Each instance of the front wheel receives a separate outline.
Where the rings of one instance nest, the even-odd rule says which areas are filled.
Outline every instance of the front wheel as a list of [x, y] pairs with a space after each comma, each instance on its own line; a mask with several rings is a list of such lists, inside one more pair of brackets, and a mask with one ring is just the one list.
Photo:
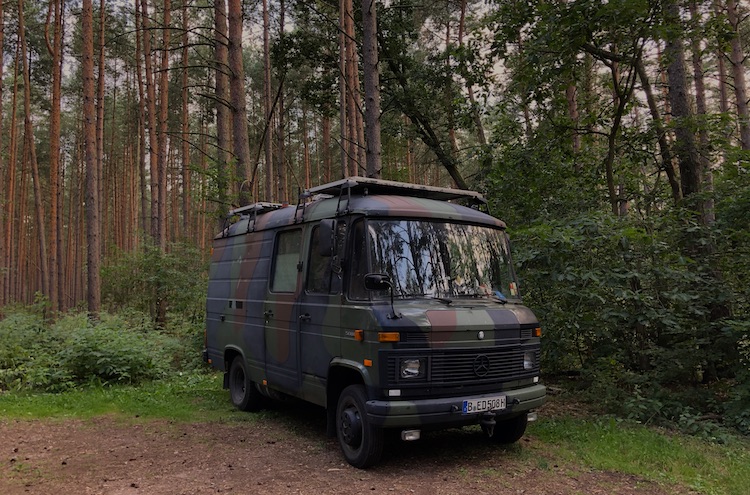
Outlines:
[[516, 442], [524, 435], [527, 425], [527, 414], [525, 413], [514, 418], [498, 421], [494, 428], [494, 432], [490, 438], [494, 441], [501, 444], [511, 444]]
[[255, 383], [250, 380], [246, 370], [246, 365], [243, 357], [238, 355], [233, 360], [230, 367], [229, 376], [229, 389], [232, 402], [239, 410], [246, 411], [257, 411], [262, 408], [263, 396], [257, 388]]
[[343, 454], [349, 464], [358, 468], [365, 468], [373, 465], [378, 462], [382, 454], [384, 441], [383, 430], [370, 424], [366, 412], [366, 402], [367, 398], [364, 387], [360, 385], [351, 385], [344, 389], [339, 398], [337, 407], [336, 422], [337, 437]]

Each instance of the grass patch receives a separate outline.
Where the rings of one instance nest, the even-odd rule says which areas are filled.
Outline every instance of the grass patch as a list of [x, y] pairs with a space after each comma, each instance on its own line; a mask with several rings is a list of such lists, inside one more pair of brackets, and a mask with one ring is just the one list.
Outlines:
[[79, 388], [59, 393], [7, 392], [0, 394], [0, 416], [19, 419], [48, 418], [77, 418], [86, 419], [101, 415], [110, 414], [150, 419], [166, 419], [189, 422], [214, 421], [252, 421], [255, 416], [237, 411], [228, 399], [226, 391], [222, 390], [222, 374], [194, 372], [173, 375], [166, 379], [144, 383], [140, 386], [120, 385]]
[[541, 421], [530, 428], [530, 433], [542, 440], [545, 458], [552, 456], [563, 459], [567, 463], [577, 463], [598, 470], [619, 472], [636, 475], [663, 484], [679, 484], [709, 495], [745, 495], [750, 482], [750, 442], [738, 437], [723, 445], [680, 434], [675, 434], [609, 418], [591, 420], [562, 418], [554, 418]]

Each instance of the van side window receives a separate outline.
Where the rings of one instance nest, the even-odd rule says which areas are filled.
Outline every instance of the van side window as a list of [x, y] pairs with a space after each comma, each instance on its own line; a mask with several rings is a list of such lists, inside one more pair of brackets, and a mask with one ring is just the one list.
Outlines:
[[349, 295], [350, 299], [363, 300], [369, 299], [369, 295], [364, 286], [364, 277], [368, 272], [367, 242], [365, 232], [365, 223], [363, 219], [354, 224], [352, 235], [352, 248], [351, 265], [349, 284]]
[[276, 243], [273, 264], [273, 271], [271, 281], [271, 290], [275, 292], [294, 292], [296, 288], [297, 276], [297, 267], [299, 260], [299, 253], [302, 240], [301, 230], [298, 229], [279, 233], [276, 239]]
[[314, 293], [329, 293], [331, 285], [331, 264], [332, 256], [324, 257], [319, 254], [320, 229], [317, 225], [312, 232], [310, 246], [308, 269], [306, 288], [307, 292]]

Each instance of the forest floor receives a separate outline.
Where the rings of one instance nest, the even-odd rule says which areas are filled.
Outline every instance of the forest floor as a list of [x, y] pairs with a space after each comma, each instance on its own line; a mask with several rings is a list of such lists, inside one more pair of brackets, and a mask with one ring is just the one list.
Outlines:
[[[325, 436], [324, 412], [314, 408], [281, 406], [275, 412], [252, 415], [249, 421], [225, 420], [190, 423], [107, 415], [86, 419], [0, 419], [0, 493], [5, 495], [26, 494], [204, 494], [213, 493], [260, 494], [441, 494], [669, 495], [698, 493], [683, 487], [649, 481], [627, 474], [589, 469], [558, 455], [534, 435], [533, 423], [520, 443], [509, 447], [492, 446], [478, 429], [450, 430], [426, 434], [419, 441], [408, 443], [389, 438], [382, 462], [369, 470], [354, 469], [344, 461], [335, 440]], [[539, 414], [557, 414], [552, 404]]]

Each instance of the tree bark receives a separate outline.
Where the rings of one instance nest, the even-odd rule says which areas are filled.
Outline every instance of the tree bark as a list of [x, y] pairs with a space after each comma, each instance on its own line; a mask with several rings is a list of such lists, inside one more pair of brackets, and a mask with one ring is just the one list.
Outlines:
[[678, 204], [682, 197], [679, 183], [676, 176], [672, 162], [672, 155], [660, 114], [645, 67], [641, 58], [636, 61], [636, 66], [641, 84], [642, 89], [645, 95], [652, 119], [654, 130], [659, 145], [660, 155], [662, 159], [662, 168], [665, 170], [672, 193], [674, 203]]
[[23, 4], [23, 0], [18, 1], [18, 32], [21, 49], [21, 58], [23, 62], [24, 96], [24, 146], [27, 150], [32, 174], [37, 231], [39, 248], [39, 273], [41, 277], [41, 292], [48, 296], [50, 287], [49, 280], [49, 260], [47, 254], [46, 228], [47, 222], [42, 200], [42, 194], [32, 120], [31, 99], [31, 88], [30, 69], [28, 63]]
[[[61, 89], [62, 71], [62, 20], [64, 4], [61, 0], [52, 0], [49, 6], [48, 21], [45, 25], [45, 37], [48, 51], [52, 57], [52, 88], [49, 130], [50, 152], [49, 162], [50, 208], [50, 248], [49, 252], [50, 280], [49, 294], [52, 312], [56, 312], [59, 308], [62, 291], [61, 282], [62, 278], [60, 258], [62, 254], [61, 234], [60, 183]], [[50, 19], [52, 23], [53, 29], [52, 43], [50, 43], [49, 33]], [[0, 80], [2, 76], [0, 68]]]
[[86, 171], [86, 222], [88, 287], [87, 294], [88, 312], [93, 317], [97, 317], [101, 307], [100, 282], [100, 252], [98, 189], [99, 182], [96, 146], [96, 119], [95, 96], [93, 29], [93, 15], [92, 0], [83, 0], [81, 17], [83, 46], [82, 55], [83, 95], [83, 119], [84, 123], [83, 134]]
[[[719, 42], [716, 52], [718, 74], [719, 101], [721, 113], [728, 114], [729, 110], [729, 99], [727, 89], [727, 80], [725, 62], [726, 55], [721, 46]], [[722, 14], [721, 0], [714, 0], [713, 4], [715, 17], [720, 17]]]
[[[144, 235], [149, 234], [149, 211], [148, 190], [146, 172], [146, 149], [147, 145], [146, 136], [147, 121], [146, 112], [146, 98], [143, 79], [143, 72], [141, 64], [141, 59], [143, 55], [143, 51], [141, 45], [141, 36], [136, 34], [136, 73], [138, 92], [138, 116], [139, 120], [138, 131], [139, 146], [138, 147], [138, 162], [140, 182], [140, 227]], [[139, 30], [143, 29], [141, 14], [140, 0], [135, 0], [135, 18], [136, 28]]]
[[[694, 117], [690, 106], [685, 67], [683, 40], [681, 36], [673, 36], [667, 39], [665, 55], [669, 63], [667, 69], [669, 85], [669, 99], [674, 125], [676, 155], [678, 159], [683, 197], [687, 198], [701, 191], [700, 170], [700, 157], [692, 127]], [[676, 0], [665, 0], [665, 14], [668, 25], [679, 25], [679, 9]]]
[[188, 33], [189, 24], [188, 19], [188, 0], [182, 0], [182, 57], [181, 61], [182, 69], [182, 89], [181, 93], [182, 99], [182, 112], [181, 116], [182, 144], [181, 148], [182, 170], [182, 233], [185, 239], [192, 239], [191, 189], [191, 185], [189, 127], [190, 123], [189, 112], [189, 101], [190, 95], [188, 89], [189, 40]]
[[169, 95], [169, 56], [171, 39], [171, 0], [164, 0], [163, 6], [162, 45], [159, 88], [159, 113], [158, 122], [159, 128], [157, 177], [158, 185], [158, 228], [157, 245], [162, 252], [166, 252], [167, 240], [167, 209], [168, 157], [168, 117]]
[[715, 222], [714, 204], [711, 194], [713, 190], [713, 177], [708, 156], [709, 150], [709, 139], [706, 120], [707, 116], [706, 99], [702, 60], [701, 39], [699, 34], [702, 21], [696, 0], [690, 0], [689, 7], [693, 27], [691, 39], [691, 51], [693, 71], [693, 79], [695, 91], [696, 114], [699, 120], [698, 124], [699, 154], [702, 182], [701, 186], [704, 191], [709, 193], [703, 205], [704, 224], [709, 225]]
[[242, 0], [229, 0], [228, 19], [229, 38], [228, 49], [228, 56], [230, 72], [230, 96], [232, 111], [233, 145], [236, 164], [238, 202], [241, 207], [250, 203], [250, 190], [248, 186], [248, 168], [250, 161], [247, 121], [247, 110], [245, 90], [245, 77], [242, 54], [242, 35], [243, 27]]
[[363, 54], [365, 105], [366, 157], [366, 172], [368, 177], [380, 178], [382, 169], [381, 152], [380, 103], [380, 96], [378, 58], [377, 24], [376, 5], [374, 0], [362, 0], [363, 28]]
[[[0, 193], [4, 199], [0, 201], [0, 233], [4, 234], [5, 223], [7, 212], [7, 208], [12, 202], [11, 196], [5, 189], [6, 183], [5, 176], [6, 172], [3, 160], [2, 139], [0, 139]], [[6, 303], [6, 293], [7, 279], [6, 275], [10, 269], [6, 244], [6, 238], [0, 241], [0, 307], [4, 307]], [[0, 56], [0, 136], [3, 136], [3, 113], [4, 66]], [[0, 2], [0, 54], [4, 53], [4, 13], [3, 2]]]
[[[286, 149], [285, 142], [286, 138], [285, 123], [285, 104], [284, 83], [285, 73], [279, 77], [278, 99], [277, 154], [276, 178], [277, 192], [277, 201], [282, 202], [289, 201], [289, 195], [287, 189]], [[279, 32], [278, 36], [281, 44], [284, 45], [285, 14], [286, 14], [284, 0], [279, 0]]]
[[264, 76], [263, 81], [265, 125], [266, 129], [264, 142], [265, 160], [265, 201], [273, 201], [275, 192], [273, 185], [275, 181], [273, 173], [272, 125], [271, 124], [273, 116], [271, 81], [270, 40], [270, 24], [268, 8], [268, 0], [263, 0], [262, 8], [263, 10], [263, 50]]
[[149, 15], [147, 0], [141, 0], [141, 27], [143, 39], [143, 48], [147, 105], [148, 152], [149, 160], [149, 167], [151, 178], [151, 223], [150, 228], [151, 236], [155, 244], [159, 246], [159, 196], [157, 175], [158, 165], [159, 136], [157, 132], [156, 103], [156, 94], [153, 70], [151, 48], [151, 35]]
[[324, 173], [324, 182], [326, 183], [332, 181], [332, 167], [331, 144], [331, 120], [328, 115], [324, 114], [321, 119], [322, 133], [322, 158]]
[[340, 155], [341, 177], [349, 177], [348, 154], [347, 97], [347, 78], [346, 74], [347, 70], [346, 43], [346, 0], [339, 0], [339, 99]]
[[739, 130], [740, 142], [742, 150], [750, 150], [750, 119], [745, 78], [744, 57], [740, 32], [738, 10], [738, 6], [735, 0], [727, 0], [727, 18], [734, 34], [731, 40], [731, 49], [730, 62], [732, 66]]
[[99, 181], [99, 197], [98, 204], [100, 209], [99, 213], [100, 243], [103, 249], [106, 241], [104, 226], [108, 226], [107, 215], [107, 208], [108, 204], [104, 192], [105, 180], [104, 167], [105, 163], [104, 158], [104, 137], [105, 117], [104, 113], [105, 101], [105, 35], [105, 0], [100, 0], [99, 7], [98, 55], [98, 71], [96, 97], [96, 109], [97, 113], [96, 126], [97, 162], [99, 169], [98, 173]]
[[216, 201], [218, 208], [216, 230], [220, 230], [228, 210], [227, 194], [228, 190], [228, 168], [231, 158], [229, 151], [231, 146], [230, 141], [231, 132], [228, 81], [229, 64], [228, 59], [228, 34], [226, 0], [214, 0], [214, 39], [216, 68], [215, 73], [216, 121], [217, 144], [216, 173], [216, 180], [217, 196]]

